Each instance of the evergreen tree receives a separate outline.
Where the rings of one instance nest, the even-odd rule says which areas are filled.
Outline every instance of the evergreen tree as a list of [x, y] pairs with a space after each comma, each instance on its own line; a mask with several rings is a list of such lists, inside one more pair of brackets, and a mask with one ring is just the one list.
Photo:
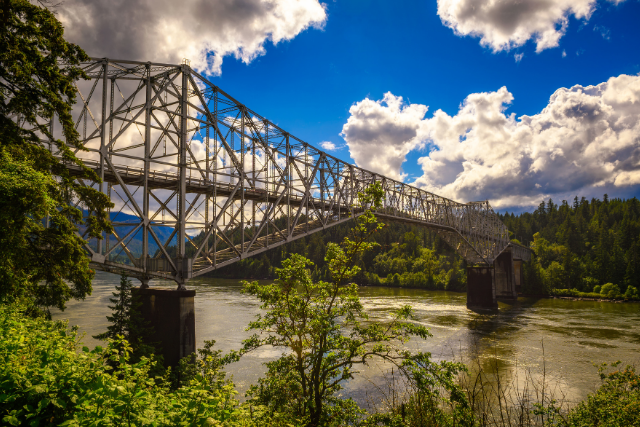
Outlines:
[[640, 240], [637, 242], [633, 242], [626, 255], [627, 265], [625, 273], [625, 277], [624, 282], [626, 286], [632, 286], [636, 288], [640, 288]]
[[[106, 195], [72, 177], [62, 160], [80, 167], [81, 178], [99, 182], [97, 174], [84, 166], [74, 153], [85, 149], [79, 137], [71, 111], [76, 99], [75, 81], [86, 76], [79, 63], [89, 58], [80, 48], [64, 39], [64, 28], [50, 11], [27, 0], [4, 0], [2, 10], [2, 29], [0, 33], [0, 300], [21, 300], [32, 306], [35, 311], [53, 306], [63, 309], [70, 298], [81, 299], [90, 294], [93, 275], [84, 247], [85, 242], [77, 232], [79, 226], [86, 227], [86, 236], [100, 239], [102, 231], [110, 231], [111, 227], [105, 209], [111, 205]], [[61, 132], [63, 138], [57, 139], [50, 124], [55, 120], [56, 130]], [[88, 216], [83, 219], [83, 211], [75, 207], [80, 205]]]
[[112, 311], [112, 315], [106, 317], [110, 324], [106, 332], [93, 336], [95, 339], [104, 340], [114, 340], [120, 336], [125, 338], [129, 343], [133, 349], [131, 359], [133, 363], [138, 362], [142, 356], [149, 358], [153, 357], [156, 351], [157, 343], [152, 343], [153, 330], [149, 323], [144, 318], [142, 314], [142, 303], [139, 298], [132, 291], [132, 283], [124, 271], [122, 272], [119, 285], [116, 285], [116, 292], [112, 292], [113, 298], [108, 299], [113, 305], [108, 306]]

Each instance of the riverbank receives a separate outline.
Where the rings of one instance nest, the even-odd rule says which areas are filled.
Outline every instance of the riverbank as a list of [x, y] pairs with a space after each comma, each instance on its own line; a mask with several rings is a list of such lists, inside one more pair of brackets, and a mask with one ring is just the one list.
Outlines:
[[[603, 298], [597, 299], [599, 298], [579, 297], [573, 297], [553, 296], [549, 296], [545, 298], [553, 299], [557, 299], [573, 301], [585, 301], [602, 302], [606, 302], [619, 304], [626, 303], [631, 303], [640, 304], [640, 301], [636, 300], [629, 300], [611, 299]], [[526, 297], [524, 294], [520, 296]]]
[[[519, 293], [518, 297], [526, 298], [549, 299], [558, 299], [572, 301], [582, 301], [603, 302], [618, 303], [616, 304], [625, 303], [640, 303], [640, 300], [620, 299], [602, 297], [591, 297], [569, 296], [552, 295], [528, 294]], [[383, 284], [368, 284], [359, 284], [358, 286], [365, 288], [370, 288], [405, 289], [432, 291], [441, 291], [455, 293], [466, 294], [466, 291], [454, 291], [434, 289], [428, 289], [424, 287], [416, 286], [398, 286]]]

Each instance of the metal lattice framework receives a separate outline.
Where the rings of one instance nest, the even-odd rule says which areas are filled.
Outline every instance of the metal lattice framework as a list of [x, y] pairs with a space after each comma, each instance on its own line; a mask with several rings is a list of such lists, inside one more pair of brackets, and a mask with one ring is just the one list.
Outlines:
[[[385, 220], [403, 221], [433, 228], [471, 264], [490, 264], [509, 244], [508, 231], [487, 202], [459, 203], [349, 164], [307, 144], [240, 103], [185, 64], [177, 65], [103, 59], [94, 59], [82, 65], [90, 80], [77, 82], [79, 101], [74, 110], [77, 129], [89, 151], [76, 154], [103, 179], [103, 183], [82, 182], [108, 194], [115, 205], [110, 215], [116, 231], [100, 240], [89, 240], [86, 248], [93, 264], [100, 269], [125, 268], [139, 278], [162, 277], [173, 279], [181, 286], [191, 278], [351, 219], [362, 211], [356, 206], [357, 194], [374, 181], [380, 182], [385, 192], [384, 207], [377, 212]], [[515, 257], [528, 258], [528, 249], [515, 246]], [[68, 165], [71, 172], [78, 166]]]

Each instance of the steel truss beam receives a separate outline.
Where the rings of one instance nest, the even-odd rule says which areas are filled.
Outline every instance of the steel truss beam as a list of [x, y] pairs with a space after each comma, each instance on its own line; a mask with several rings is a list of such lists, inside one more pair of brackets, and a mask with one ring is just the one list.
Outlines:
[[[90, 240], [85, 246], [93, 264], [99, 269], [126, 269], [141, 278], [160, 277], [173, 279], [181, 286], [191, 278], [354, 218], [362, 212], [356, 207], [357, 195], [373, 182], [380, 182], [384, 190], [384, 205], [377, 213], [385, 220], [406, 222], [432, 228], [471, 264], [492, 264], [496, 257], [510, 245], [507, 229], [487, 202], [459, 203], [349, 164], [302, 141], [240, 103], [185, 64], [175, 65], [104, 59], [93, 59], [83, 65], [90, 81], [79, 81], [77, 87], [81, 101], [74, 110], [76, 125], [89, 151], [77, 153], [87, 166], [93, 168], [103, 180], [103, 184], [89, 183], [109, 195], [116, 206], [111, 215], [116, 231], [100, 240]], [[523, 247], [515, 247], [516, 257], [528, 259], [530, 251]], [[69, 165], [69, 170], [79, 172], [76, 166]]]

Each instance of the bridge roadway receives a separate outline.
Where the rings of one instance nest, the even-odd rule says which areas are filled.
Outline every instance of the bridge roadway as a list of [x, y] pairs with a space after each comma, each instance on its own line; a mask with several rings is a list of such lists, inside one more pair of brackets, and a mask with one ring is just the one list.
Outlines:
[[[312, 197], [307, 199], [299, 190], [285, 198], [280, 197], [280, 193], [259, 188], [244, 188], [240, 191], [234, 191], [237, 185], [208, 179], [198, 175], [186, 177], [186, 191], [189, 193], [215, 195], [222, 198], [241, 199], [266, 203], [299, 207], [310, 200], [314, 208], [325, 212], [329, 211], [333, 214], [343, 218], [353, 213], [356, 217], [359, 213], [358, 209], [343, 203], [336, 203]], [[280, 230], [258, 238], [252, 242], [251, 256], [304, 236], [311, 230], [320, 230], [326, 228], [321, 219], [294, 226], [289, 234], [287, 230]], [[387, 221], [400, 222], [434, 229], [440, 232], [442, 236], [458, 235], [458, 230], [451, 226], [446, 225], [446, 211], [442, 211], [441, 218], [433, 217], [435, 221], [431, 222], [394, 208], [384, 208], [375, 213], [379, 218]], [[202, 259], [198, 260], [191, 266], [193, 270], [203, 273], [225, 266], [245, 257], [245, 242], [206, 254]], [[102, 174], [104, 182], [117, 185], [122, 181], [125, 185], [142, 186], [145, 176], [144, 169], [123, 165], [115, 165], [111, 168], [105, 168]], [[178, 191], [180, 182], [175, 173], [154, 170], [150, 170], [147, 176], [147, 185], [149, 189]], [[166, 277], [171, 271], [170, 264], [151, 258], [148, 267], [157, 275]], [[515, 244], [509, 244], [517, 259], [527, 259], [528, 249]], [[84, 159], [83, 164], [100, 175], [100, 161]], [[72, 176], [81, 176], [81, 168], [74, 164], [69, 164], [68, 168]], [[472, 232], [470, 237], [488, 237]], [[107, 266], [112, 263], [106, 261]]]

